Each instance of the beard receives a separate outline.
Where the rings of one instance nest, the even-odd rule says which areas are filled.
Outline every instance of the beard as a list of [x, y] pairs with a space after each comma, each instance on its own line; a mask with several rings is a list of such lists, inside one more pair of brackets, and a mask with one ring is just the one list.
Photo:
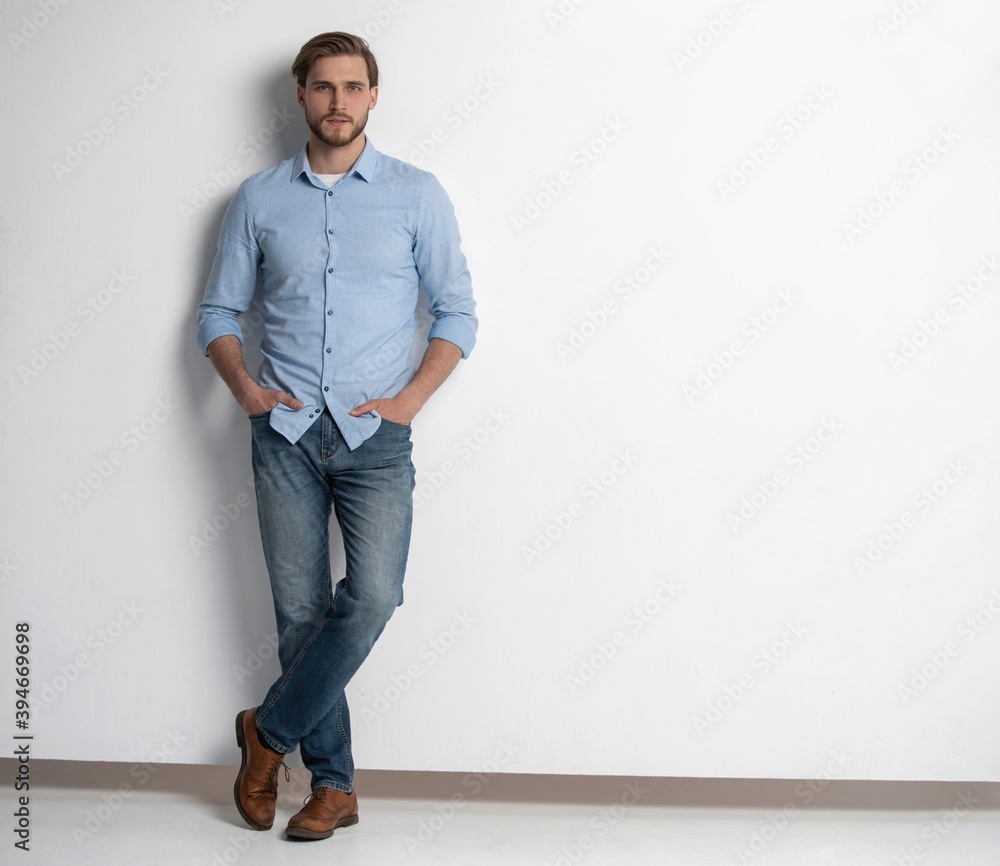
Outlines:
[[360, 135], [366, 126], [368, 115], [367, 110], [364, 115], [359, 121], [347, 124], [340, 128], [334, 128], [326, 127], [324, 121], [329, 115], [316, 116], [306, 112], [306, 122], [310, 129], [320, 141], [331, 147], [341, 147], [350, 144]]

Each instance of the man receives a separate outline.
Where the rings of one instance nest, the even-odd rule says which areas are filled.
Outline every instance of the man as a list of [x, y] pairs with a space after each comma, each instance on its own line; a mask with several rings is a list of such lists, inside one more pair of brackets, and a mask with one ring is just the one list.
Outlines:
[[[403, 598], [402, 586], [410, 537], [414, 472], [411, 460], [410, 421], [474, 345], [478, 322], [455, 216], [447, 195], [433, 175], [376, 151], [364, 133], [369, 112], [378, 102], [378, 68], [365, 39], [334, 31], [316, 36], [302, 47], [291, 69], [311, 135], [298, 155], [244, 180], [227, 210], [203, 303], [198, 308], [198, 343], [249, 417], [259, 522], [275, 607], [282, 674], [257, 707], [238, 713], [236, 727], [242, 760], [234, 791], [239, 812], [253, 829], [268, 830], [274, 821], [278, 766], [297, 745], [312, 776], [310, 798], [288, 824], [287, 835], [316, 840], [358, 821], [346, 687]], [[246, 369], [237, 314], [249, 308], [260, 272], [264, 313], [261, 365], [255, 382]], [[415, 373], [411, 359], [418, 285], [426, 287], [433, 323], [422, 360]], [[341, 528], [346, 558], [346, 576], [332, 587], [328, 538], [331, 509]]]

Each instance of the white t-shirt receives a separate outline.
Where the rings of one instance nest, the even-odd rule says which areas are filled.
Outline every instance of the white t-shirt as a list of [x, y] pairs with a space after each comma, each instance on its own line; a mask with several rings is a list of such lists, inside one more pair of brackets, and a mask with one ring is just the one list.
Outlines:
[[335, 174], [321, 174], [315, 173], [315, 176], [325, 183], [330, 188], [346, 176], [346, 171], [345, 173]]

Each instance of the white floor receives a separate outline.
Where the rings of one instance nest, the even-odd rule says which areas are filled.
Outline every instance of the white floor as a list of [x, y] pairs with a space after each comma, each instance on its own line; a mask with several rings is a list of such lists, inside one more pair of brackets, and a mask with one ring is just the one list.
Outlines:
[[189, 864], [195, 866], [230, 864], [419, 864], [568, 866], [616, 864], [805, 866], [1000, 866], [1000, 784], [833, 782], [813, 790], [797, 781], [495, 775], [482, 781], [466, 774], [357, 771], [360, 822], [321, 842], [286, 841], [283, 826], [308, 793], [305, 771], [293, 768], [291, 784], [279, 773], [278, 817], [271, 832], [252, 832], [241, 820], [231, 799], [236, 767], [160, 765], [151, 774], [133, 764], [45, 761], [32, 764], [30, 816], [31, 850], [26, 855], [14, 848], [14, 760], [1, 759], [3, 827], [0, 864]]

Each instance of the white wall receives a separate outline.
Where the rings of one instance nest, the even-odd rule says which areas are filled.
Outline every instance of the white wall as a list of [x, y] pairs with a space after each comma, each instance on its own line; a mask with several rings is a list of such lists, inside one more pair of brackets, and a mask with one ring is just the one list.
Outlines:
[[[14, 622], [30, 621], [36, 757], [235, 763], [234, 713], [259, 701], [277, 672], [271, 603], [251, 492], [248, 424], [195, 345], [194, 309], [202, 294], [224, 209], [239, 180], [294, 153], [306, 139], [287, 68], [301, 43], [328, 28], [369, 33], [385, 78], [368, 130], [377, 148], [435, 171], [456, 204], [482, 318], [479, 345], [414, 423], [419, 505], [403, 604], [350, 688], [358, 767], [751, 777], [998, 780], [996, 654], [1000, 646], [997, 524], [998, 344], [998, 248], [1000, 9], [985, 0], [900, 2], [471, 3], [429, 0], [366, 4], [251, 1], [153, 3], [5, 3], [0, 54], [6, 108], [2, 208], [2, 681], [10, 701]], [[644, 266], [653, 248], [670, 256], [630, 298], [619, 281]], [[294, 117], [267, 143], [258, 134], [286, 110]]]

